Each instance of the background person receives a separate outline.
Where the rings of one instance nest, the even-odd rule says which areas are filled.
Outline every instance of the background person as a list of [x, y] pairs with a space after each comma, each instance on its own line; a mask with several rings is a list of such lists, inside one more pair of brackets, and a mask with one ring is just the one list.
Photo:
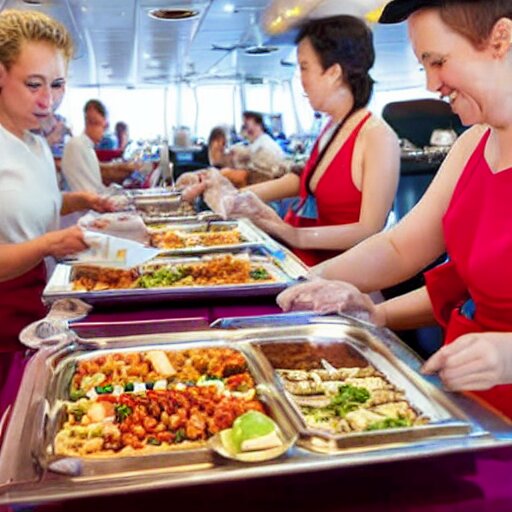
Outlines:
[[[342, 255], [314, 269], [314, 273], [322, 278], [348, 281], [353, 284], [318, 279], [286, 291], [277, 299], [285, 310], [314, 306], [325, 311], [364, 309], [375, 323], [395, 329], [415, 328], [438, 321], [445, 329], [445, 346], [430, 358], [424, 366], [425, 373], [438, 372], [446, 387], [455, 390], [488, 390], [478, 393], [480, 397], [512, 418], [512, 265], [511, 195], [512, 191], [512, 90], [509, 85], [512, 79], [512, 7], [509, 1], [413, 1], [393, 0], [384, 10], [381, 20], [389, 24], [408, 18], [410, 38], [416, 55], [426, 70], [428, 89], [450, 99], [452, 109], [465, 125], [475, 125], [456, 141], [429, 188], [417, 206], [391, 231], [374, 236]], [[426, 274], [427, 287], [375, 306], [362, 293], [387, 287], [410, 278], [446, 251], [450, 260]]]
[[124, 151], [130, 141], [129, 134], [129, 129], [127, 123], [122, 121], [118, 121], [115, 126], [115, 130], [117, 141], [117, 148]]
[[242, 115], [243, 120], [242, 133], [249, 142], [249, 146], [236, 145], [231, 148], [231, 160], [232, 166], [221, 169], [222, 174], [238, 187], [272, 179], [281, 175], [279, 167], [285, 157], [283, 150], [268, 132], [261, 113], [246, 110]]
[[102, 139], [108, 124], [107, 120], [108, 114], [105, 106], [100, 100], [92, 99], [87, 102], [84, 107], [85, 128], [83, 133], [69, 140], [65, 147], [61, 164], [62, 172], [70, 191], [87, 191], [101, 194], [106, 192], [106, 187], [112, 183], [122, 183], [138, 166], [134, 163], [124, 162], [100, 163], [94, 148]]

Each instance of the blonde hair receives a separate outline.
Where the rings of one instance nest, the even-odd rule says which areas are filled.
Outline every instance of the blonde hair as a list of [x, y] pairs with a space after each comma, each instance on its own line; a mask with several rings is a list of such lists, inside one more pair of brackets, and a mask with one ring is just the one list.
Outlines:
[[52, 45], [57, 49], [62, 51], [67, 62], [71, 59], [74, 50], [72, 38], [64, 25], [52, 18], [40, 12], [36, 11], [7, 10], [0, 13], [0, 61], [8, 70], [15, 63], [21, 52], [22, 47], [25, 42], [46, 42]]

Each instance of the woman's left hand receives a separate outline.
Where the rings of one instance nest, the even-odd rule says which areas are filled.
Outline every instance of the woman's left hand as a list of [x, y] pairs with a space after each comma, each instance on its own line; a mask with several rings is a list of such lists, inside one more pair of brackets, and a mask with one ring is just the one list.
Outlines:
[[438, 373], [446, 388], [454, 391], [473, 390], [484, 390], [500, 384], [512, 383], [512, 333], [494, 332], [472, 333], [461, 336], [453, 342], [443, 347], [430, 358], [423, 366], [422, 372], [426, 374]]

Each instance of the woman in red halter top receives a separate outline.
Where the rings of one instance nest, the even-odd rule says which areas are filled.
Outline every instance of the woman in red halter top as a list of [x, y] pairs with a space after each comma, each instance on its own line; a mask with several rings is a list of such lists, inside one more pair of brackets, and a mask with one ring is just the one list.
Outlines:
[[[484, 400], [512, 418], [512, 208], [512, 92], [510, 85], [512, 78], [512, 13], [505, 2], [452, 0], [440, 6], [438, 2], [394, 0], [384, 9], [381, 21], [391, 23], [409, 18], [409, 32], [415, 52], [426, 70], [429, 89], [449, 98], [453, 110], [466, 125], [475, 125], [456, 142], [424, 197], [408, 216], [390, 232], [372, 237], [354, 249], [314, 270], [322, 278], [344, 280], [352, 283], [316, 281], [285, 291], [278, 300], [285, 309], [291, 309], [308, 295], [319, 303], [328, 283], [339, 309], [359, 307], [366, 310], [376, 323], [396, 329], [418, 327], [436, 320], [445, 328], [445, 345], [427, 361], [423, 369], [425, 373], [438, 372], [446, 387], [455, 390], [475, 392]], [[446, 251], [448, 255], [447, 262], [426, 274], [426, 287], [374, 307], [353, 285], [365, 292], [395, 284], [413, 275]]]
[[336, 255], [383, 228], [392, 205], [398, 182], [399, 170], [399, 147], [397, 137], [384, 121], [370, 114], [366, 107], [372, 93], [373, 81], [368, 73], [374, 62], [374, 52], [371, 32], [364, 22], [352, 16], [341, 16], [334, 18], [311, 21], [302, 28], [296, 40], [302, 85], [314, 110], [327, 113], [330, 120], [315, 144], [307, 164], [300, 177], [292, 173], [248, 188], [265, 201], [275, 200], [300, 195], [299, 205], [287, 214], [284, 222], [276, 215], [256, 215], [251, 217], [262, 229], [286, 242], [309, 266]]

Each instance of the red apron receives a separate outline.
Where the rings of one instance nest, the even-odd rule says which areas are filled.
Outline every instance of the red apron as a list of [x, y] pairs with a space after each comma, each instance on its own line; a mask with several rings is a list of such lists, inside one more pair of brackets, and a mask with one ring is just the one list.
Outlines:
[[[443, 219], [445, 241], [450, 261], [424, 274], [436, 318], [445, 330], [445, 343], [450, 343], [462, 335], [469, 333], [493, 331], [512, 332], [512, 200], [512, 168], [494, 174], [485, 160], [484, 151], [490, 133], [488, 129], [469, 160], [456, 186], [451, 200]], [[512, 385], [502, 385], [474, 394], [512, 418]], [[461, 305], [470, 297], [476, 306], [473, 318], [468, 318], [460, 312]]]
[[[316, 215], [308, 218], [301, 213], [307, 202], [313, 198], [309, 191], [309, 183], [312, 175], [317, 167], [317, 159], [319, 155], [318, 140], [315, 144], [311, 154], [301, 175], [300, 188], [300, 201], [298, 206], [295, 210], [290, 209], [284, 220], [293, 227], [316, 227], [355, 223], [359, 221], [362, 199], [362, 193], [356, 187], [352, 179], [352, 160], [355, 143], [358, 135], [372, 113], [368, 113], [358, 124], [340, 148], [320, 179], [315, 190], [314, 197], [316, 204]], [[304, 261], [307, 265], [312, 266], [338, 255], [342, 251], [322, 250], [304, 250], [292, 248], [293, 252]]]
[[44, 261], [33, 269], [23, 275], [11, 280], [0, 283], [0, 418], [8, 405], [13, 405], [27, 360], [24, 354], [26, 350], [18, 341], [19, 332], [28, 324], [45, 316], [47, 311], [41, 300], [42, 293], [46, 282], [46, 270]]
[[18, 339], [19, 332], [28, 324], [41, 318], [46, 315], [46, 309], [41, 300], [42, 293], [46, 283], [46, 270], [44, 260], [32, 270], [16, 278], [0, 283], [0, 352], [12, 351], [21, 348]]

